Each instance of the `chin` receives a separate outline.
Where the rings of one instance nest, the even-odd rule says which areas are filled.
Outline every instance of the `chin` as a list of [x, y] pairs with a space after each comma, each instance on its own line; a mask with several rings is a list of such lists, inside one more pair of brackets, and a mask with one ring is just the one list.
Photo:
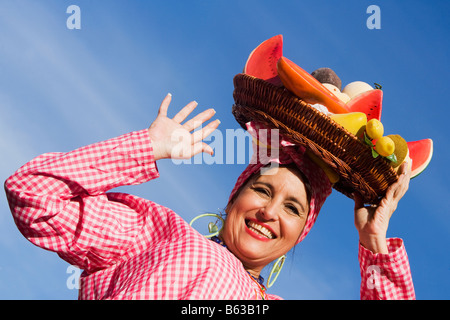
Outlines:
[[257, 240], [245, 234], [243, 234], [235, 244], [233, 249], [235, 255], [245, 264], [249, 265], [257, 263], [261, 263], [268, 264], [277, 257], [272, 248], [272, 244], [264, 241]]

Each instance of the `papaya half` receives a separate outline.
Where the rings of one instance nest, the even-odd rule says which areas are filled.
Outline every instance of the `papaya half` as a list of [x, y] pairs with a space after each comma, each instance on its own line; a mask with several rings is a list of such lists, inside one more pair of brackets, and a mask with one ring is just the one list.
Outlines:
[[316, 79], [310, 74], [300, 67], [285, 57], [281, 57], [278, 61], [277, 66], [278, 75], [285, 87], [299, 98], [310, 104], [314, 104], [318, 103], [327, 107], [330, 112], [335, 113], [348, 113], [349, 111], [345, 103], [344, 103], [326, 88]]

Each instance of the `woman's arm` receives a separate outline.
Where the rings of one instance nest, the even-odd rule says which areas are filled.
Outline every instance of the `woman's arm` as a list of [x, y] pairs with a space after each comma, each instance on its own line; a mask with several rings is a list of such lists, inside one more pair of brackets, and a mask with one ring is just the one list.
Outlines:
[[123, 135], [119, 137], [87, 146], [65, 153], [49, 153], [39, 156], [26, 164], [5, 181], [6, 194], [15, 223], [22, 234], [35, 245], [56, 252], [68, 262], [86, 270], [102, 269], [118, 260], [125, 249], [132, 245], [137, 226], [126, 229], [122, 227], [127, 220], [137, 224], [143, 220], [142, 216], [116, 202], [109, 201], [106, 191], [119, 186], [143, 183], [159, 176], [154, 159], [153, 152], [147, 129]]
[[358, 256], [360, 263], [361, 280], [360, 295], [362, 300], [411, 300], [415, 299], [415, 293], [408, 257], [402, 239], [396, 238], [391, 238], [386, 240], [388, 249], [388, 253], [374, 253], [364, 247], [360, 244]]
[[360, 195], [355, 194], [355, 225], [358, 231], [360, 244], [359, 253], [362, 280], [361, 285], [361, 299], [414, 299], [415, 295], [409, 263], [405, 248], [401, 239], [387, 239], [386, 236], [390, 219], [397, 207], [400, 200], [404, 195], [408, 189], [410, 180], [410, 168], [407, 163], [403, 163], [399, 170], [399, 177], [398, 181], [389, 187], [385, 196], [377, 206], [365, 206]]
[[[164, 130], [176, 126], [179, 119], [170, 120], [163, 114], [152, 124], [152, 128], [126, 134], [116, 138], [94, 144], [66, 153], [50, 153], [39, 156], [22, 167], [5, 182], [6, 193], [15, 222], [22, 234], [35, 245], [56, 252], [65, 260], [86, 270], [97, 270], [109, 265], [120, 259], [135, 242], [145, 223], [149, 211], [165, 210], [151, 202], [135, 197], [105, 192], [116, 187], [143, 183], [159, 176], [155, 161], [166, 156], [160, 147], [154, 149], [153, 145], [164, 146], [160, 139], [171, 140], [171, 131], [152, 130], [165, 120]], [[192, 111], [192, 103], [182, 110], [184, 118]], [[166, 110], [170, 99], [166, 98], [161, 106], [160, 115]], [[205, 127], [205, 131], [218, 127], [214, 124]], [[183, 142], [190, 145], [195, 139], [189, 139]], [[205, 121], [204, 112], [203, 117], [200, 121]]]

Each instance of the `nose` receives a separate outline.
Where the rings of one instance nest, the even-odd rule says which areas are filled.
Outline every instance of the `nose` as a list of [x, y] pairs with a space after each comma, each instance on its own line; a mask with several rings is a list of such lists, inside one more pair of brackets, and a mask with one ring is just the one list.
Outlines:
[[268, 221], [273, 221], [278, 219], [278, 212], [279, 204], [273, 198], [272, 201], [268, 201], [260, 210], [262, 219]]

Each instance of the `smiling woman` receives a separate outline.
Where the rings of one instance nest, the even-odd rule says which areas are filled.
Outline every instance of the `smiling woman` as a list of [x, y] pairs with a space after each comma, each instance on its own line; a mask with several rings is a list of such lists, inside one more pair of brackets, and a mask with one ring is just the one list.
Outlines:
[[[296, 244], [302, 241], [311, 229], [326, 198], [331, 192], [331, 184], [324, 172], [306, 156], [303, 148], [292, 145], [282, 138], [278, 145], [286, 146], [267, 156], [268, 151], [261, 157], [260, 146], [256, 143], [251, 163], [240, 176], [229, 198], [229, 202], [225, 210], [227, 217], [221, 236], [230, 251], [234, 253], [243, 263], [247, 270], [256, 278], [261, 279], [260, 274], [263, 268], [272, 261], [285, 255]], [[254, 123], [247, 123], [247, 129], [255, 141], [259, 141], [261, 131], [259, 125]]]
[[[218, 127], [220, 121], [212, 121], [200, 130], [193, 131], [201, 124], [209, 120], [215, 113], [207, 109], [184, 123], [198, 104], [190, 102], [171, 119], [166, 116], [171, 99], [169, 94], [162, 103], [157, 117], [148, 129], [127, 134], [66, 153], [50, 153], [39, 156], [19, 169], [5, 184], [8, 200], [17, 226], [25, 237], [40, 247], [57, 252], [64, 260], [84, 270], [80, 278], [79, 299], [280, 299], [277, 295], [268, 294], [260, 276], [261, 269], [272, 261], [282, 256], [307, 235], [315, 221], [322, 205], [331, 191], [331, 184], [326, 175], [305, 155], [304, 150], [283, 140], [279, 152], [267, 162], [258, 161], [258, 151], [253, 154], [255, 158], [239, 177], [229, 199], [224, 227], [219, 236], [212, 241], [202, 236], [171, 210], [148, 200], [127, 194], [107, 191], [118, 186], [144, 183], [159, 176], [156, 161], [174, 156], [174, 148], [181, 148], [172, 139], [175, 131], [191, 137], [183, 140], [183, 157], [191, 157], [201, 152], [211, 153], [211, 148], [202, 141]], [[401, 240], [386, 241], [390, 251], [381, 259], [371, 252], [372, 228], [360, 218], [357, 225], [362, 243], [369, 244], [366, 248], [360, 247], [361, 270], [378, 270], [389, 277], [375, 279], [374, 275], [362, 273], [364, 285], [361, 292], [363, 298], [414, 298], [408, 261]], [[401, 194], [407, 180], [403, 177], [392, 191]], [[257, 135], [256, 124], [248, 123], [249, 132]], [[362, 218], [366, 212], [363, 208], [356, 208]], [[392, 200], [386, 199], [387, 203], [396, 204]]]
[[254, 174], [236, 194], [226, 208], [227, 218], [221, 237], [233, 253], [241, 260], [248, 271], [258, 278], [264, 267], [272, 261], [287, 253], [297, 242], [305, 225], [309, 210], [309, 204], [307, 192], [303, 178], [299, 171], [293, 167], [281, 166], [277, 168], [272, 168], [264, 175]]

